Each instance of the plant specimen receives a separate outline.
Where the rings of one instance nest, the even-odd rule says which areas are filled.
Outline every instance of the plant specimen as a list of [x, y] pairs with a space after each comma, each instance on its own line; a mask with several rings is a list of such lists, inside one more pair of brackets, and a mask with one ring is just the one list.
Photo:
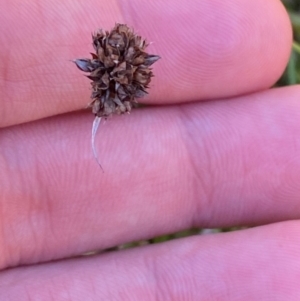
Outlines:
[[114, 113], [121, 114], [131, 111], [133, 104], [137, 102], [136, 98], [141, 98], [147, 94], [147, 89], [153, 75], [152, 70], [150, 66], [161, 58], [157, 55], [152, 55], [145, 52], [148, 43], [140, 36], [134, 33], [134, 31], [125, 24], [116, 24], [114, 28], [110, 31], [105, 31], [101, 29], [92, 35], [93, 45], [95, 53], [91, 53], [92, 59], [83, 58], [74, 60], [74, 62], [80, 70], [89, 73], [88, 78], [92, 80], [91, 84], [92, 88], [91, 98], [92, 100], [89, 105], [96, 117], [93, 124], [92, 133], [92, 147], [94, 155], [101, 168], [102, 168], [97, 157], [94, 144], [96, 133], [102, 117], [106, 118]]

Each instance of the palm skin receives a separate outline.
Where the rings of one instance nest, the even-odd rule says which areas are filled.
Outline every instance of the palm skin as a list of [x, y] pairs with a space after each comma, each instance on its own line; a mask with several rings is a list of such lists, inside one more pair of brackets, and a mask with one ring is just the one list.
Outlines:
[[[1, 1], [3, 31], [1, 35], [0, 102], [0, 171], [0, 300], [262, 300], [299, 300], [300, 255], [300, 205], [299, 201], [300, 159], [299, 120], [300, 114], [299, 87], [269, 89], [281, 75], [289, 57], [292, 37], [289, 19], [279, 0], [235, 1], [225, 0], [184, 1], [90, 1], [45, 2]], [[104, 170], [104, 175], [93, 159], [90, 146], [90, 129], [93, 116], [86, 112], [71, 113], [82, 108], [89, 102], [89, 84], [68, 60], [86, 55], [90, 46], [90, 32], [98, 27], [111, 28], [115, 22], [127, 23], [153, 42], [150, 49], [162, 57], [154, 68], [155, 75], [149, 97], [142, 100], [152, 106], [125, 116], [114, 116], [99, 128], [97, 147]], [[248, 225], [257, 227], [232, 233], [190, 237], [161, 244], [89, 257], [75, 257], [90, 250], [103, 249], [134, 240], [145, 239], [191, 227], [227, 227], [233, 225]]]

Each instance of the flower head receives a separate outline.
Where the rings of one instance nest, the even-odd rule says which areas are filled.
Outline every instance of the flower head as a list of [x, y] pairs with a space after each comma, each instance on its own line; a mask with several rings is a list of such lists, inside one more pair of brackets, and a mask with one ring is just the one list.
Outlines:
[[147, 89], [153, 75], [150, 66], [157, 61], [160, 57], [156, 55], [147, 54], [145, 50], [148, 45], [144, 39], [133, 32], [127, 25], [121, 24], [116, 24], [114, 28], [109, 32], [101, 29], [92, 35], [94, 51], [91, 59], [79, 59], [73, 60], [80, 70], [91, 73], [87, 77], [92, 80], [92, 88], [91, 101], [90, 105], [94, 114], [99, 117], [106, 117], [114, 113], [120, 114], [131, 111], [133, 102], [136, 102], [136, 98], [142, 97], [147, 93]]

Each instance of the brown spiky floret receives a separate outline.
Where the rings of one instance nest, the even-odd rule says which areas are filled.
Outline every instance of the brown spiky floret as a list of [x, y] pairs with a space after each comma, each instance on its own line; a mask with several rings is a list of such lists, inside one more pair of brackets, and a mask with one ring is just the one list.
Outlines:
[[92, 59], [78, 59], [74, 60], [78, 68], [83, 71], [91, 73], [87, 77], [92, 80], [92, 88], [91, 101], [90, 105], [94, 114], [99, 117], [106, 117], [114, 113], [120, 114], [131, 111], [133, 102], [136, 102], [136, 98], [142, 97], [148, 92], [146, 91], [153, 75], [150, 66], [157, 61], [160, 57], [156, 55], [147, 54], [145, 50], [148, 45], [145, 40], [140, 36], [135, 34], [134, 31], [124, 24], [116, 24], [114, 28], [109, 32], [101, 29], [94, 34], [92, 36], [95, 53], [91, 53]]

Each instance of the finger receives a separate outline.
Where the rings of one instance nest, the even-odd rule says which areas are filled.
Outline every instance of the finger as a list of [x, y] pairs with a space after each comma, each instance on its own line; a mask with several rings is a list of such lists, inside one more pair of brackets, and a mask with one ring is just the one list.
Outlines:
[[300, 299], [299, 279], [300, 269], [299, 255], [300, 251], [299, 239], [300, 231], [300, 222], [283, 223], [230, 233], [211, 235], [204, 237], [197, 236], [156, 245], [81, 259], [75, 259], [67, 261], [14, 269], [2, 272], [0, 276], [0, 300], [22, 300], [26, 301], [45, 300], [65, 300], [67, 295], [70, 300], [154, 300], [244, 300], [284, 300], [295, 301]]
[[236, 225], [250, 225], [300, 218], [300, 161], [299, 118], [300, 112], [299, 87], [272, 90], [237, 99], [169, 107], [139, 110], [129, 116], [113, 117], [101, 126], [97, 137], [96, 146], [104, 172], [99, 167], [93, 157], [90, 142], [91, 116], [84, 114], [66, 115], [1, 130], [0, 190], [2, 194], [0, 201], [0, 267], [46, 260], [78, 254], [94, 249], [111, 247], [125, 242], [153, 237], [195, 226], [202, 227], [224, 227]]
[[233, 96], [267, 88], [277, 80], [285, 67], [291, 48], [291, 31], [289, 19], [280, 1], [276, 0], [239, 1], [221, 0], [189, 1], [189, 3], [180, 0], [156, 1], [98, 1], [90, 0], [83, 3], [78, 1], [50, 2], [15, 1], [2, 3], [2, 21], [4, 34], [0, 38], [1, 47], [0, 56], [2, 65], [0, 76], [0, 126], [7, 126], [84, 108], [89, 101], [89, 83], [70, 61], [75, 58], [87, 56], [91, 50], [91, 32], [99, 27], [109, 29], [116, 22], [126, 22], [154, 44], [148, 50], [163, 57], [154, 67], [156, 76], [153, 80], [150, 96], [142, 101], [150, 103], [172, 103]]

